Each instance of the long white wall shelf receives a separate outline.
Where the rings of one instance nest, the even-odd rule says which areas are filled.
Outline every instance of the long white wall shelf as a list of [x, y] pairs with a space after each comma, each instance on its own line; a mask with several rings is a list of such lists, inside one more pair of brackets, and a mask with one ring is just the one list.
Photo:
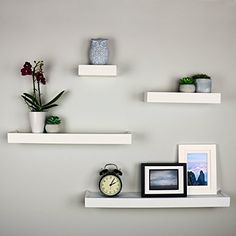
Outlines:
[[221, 102], [221, 94], [219, 93], [191, 93], [171, 92], [146, 92], [145, 95], [145, 101], [149, 103], [197, 103], [204, 104], [202, 103], [209, 104], [220, 104]]
[[21, 133], [15, 132], [17, 133], [8, 133], [8, 143], [42, 144], [131, 144], [132, 142], [132, 134], [128, 132], [126, 133], [49, 133], [38, 133], [40, 134], [34, 133]]
[[78, 75], [81, 76], [94, 76], [92, 77], [101, 76], [116, 76], [117, 74], [117, 66], [115, 65], [79, 65], [78, 68]]
[[94, 192], [86, 191], [85, 196], [85, 207], [90, 208], [194, 208], [217, 207], [230, 207], [230, 197], [220, 191], [219, 191], [217, 195], [205, 195], [191, 196], [180, 198], [142, 198], [140, 193], [121, 193], [119, 196], [111, 198], [103, 197], [99, 192]]

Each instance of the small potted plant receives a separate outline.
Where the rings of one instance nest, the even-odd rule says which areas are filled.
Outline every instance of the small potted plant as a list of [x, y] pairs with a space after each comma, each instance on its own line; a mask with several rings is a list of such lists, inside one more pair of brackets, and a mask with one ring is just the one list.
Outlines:
[[191, 77], [184, 77], [180, 79], [179, 82], [179, 92], [192, 93], [196, 92], [195, 91], [195, 82], [193, 78]]
[[47, 133], [57, 133], [61, 131], [61, 119], [57, 116], [49, 116], [48, 118], [47, 116], [45, 129]]
[[212, 83], [211, 77], [205, 74], [194, 74], [192, 77], [195, 82], [196, 88], [196, 92], [201, 93], [211, 93]]

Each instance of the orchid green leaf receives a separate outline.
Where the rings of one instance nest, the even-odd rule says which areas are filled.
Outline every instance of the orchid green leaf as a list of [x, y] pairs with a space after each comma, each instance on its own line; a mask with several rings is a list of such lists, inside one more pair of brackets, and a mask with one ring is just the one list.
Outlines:
[[52, 104], [58, 100], [62, 95], [65, 91], [64, 89], [62, 92], [61, 92], [54, 98], [49, 102], [46, 104], [43, 105], [46, 106], [47, 106]]

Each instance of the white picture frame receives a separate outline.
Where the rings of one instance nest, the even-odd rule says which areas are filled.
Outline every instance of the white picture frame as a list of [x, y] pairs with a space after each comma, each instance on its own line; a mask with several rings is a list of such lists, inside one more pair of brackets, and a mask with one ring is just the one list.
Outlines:
[[178, 147], [178, 157], [179, 163], [187, 163], [187, 195], [198, 195], [217, 194], [217, 183], [216, 162], [216, 144], [202, 144], [204, 145], [197, 144], [193, 145], [183, 144], [179, 144]]

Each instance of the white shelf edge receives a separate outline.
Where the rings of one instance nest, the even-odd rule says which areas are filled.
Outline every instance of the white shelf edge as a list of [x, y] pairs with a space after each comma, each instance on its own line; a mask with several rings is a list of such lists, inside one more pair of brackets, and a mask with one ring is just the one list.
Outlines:
[[145, 95], [145, 101], [149, 103], [190, 103], [209, 104], [220, 104], [221, 102], [221, 93], [190, 93], [172, 92], [146, 92]]
[[215, 195], [201, 195], [189, 196], [181, 198], [142, 198], [140, 193], [122, 193], [117, 197], [109, 198], [103, 197], [99, 192], [94, 192], [86, 191], [85, 196], [85, 207], [88, 208], [204, 208], [209, 207], [230, 207], [230, 197], [220, 191]]
[[132, 142], [132, 134], [128, 132], [124, 133], [49, 133], [38, 133], [40, 134], [32, 133], [27, 133], [9, 132], [7, 136], [8, 136], [8, 143], [35, 144], [131, 144]]
[[117, 66], [115, 65], [79, 65], [78, 68], [78, 75], [80, 76], [95, 77], [99, 77], [103, 76], [108, 77], [113, 77], [117, 76]]

